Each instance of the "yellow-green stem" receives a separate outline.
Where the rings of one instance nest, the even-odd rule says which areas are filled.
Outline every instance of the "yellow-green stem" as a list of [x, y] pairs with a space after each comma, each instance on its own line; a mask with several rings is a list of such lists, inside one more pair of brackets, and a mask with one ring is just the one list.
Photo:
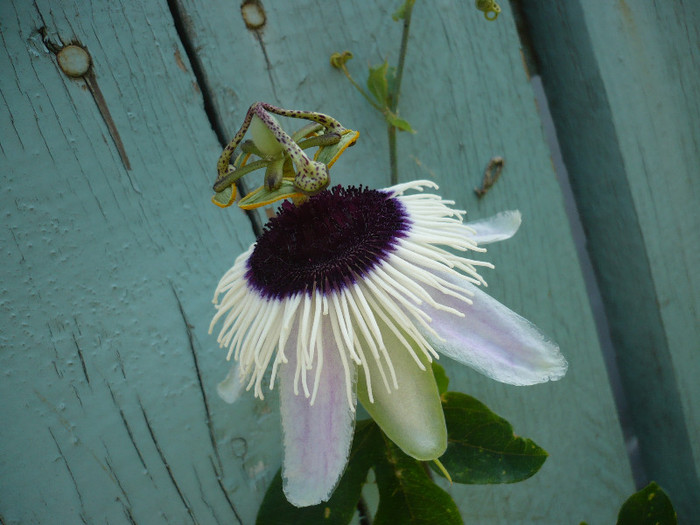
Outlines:
[[[392, 113], [396, 115], [399, 101], [401, 83], [402, 79], [407, 48], [411, 20], [412, 10], [414, 5], [414, 1], [406, 1], [403, 19], [403, 28], [401, 44], [395, 79], [389, 97], [389, 108]], [[388, 137], [390, 157], [390, 169], [391, 185], [398, 184], [398, 170], [396, 138], [397, 129], [394, 125], [388, 124]]]

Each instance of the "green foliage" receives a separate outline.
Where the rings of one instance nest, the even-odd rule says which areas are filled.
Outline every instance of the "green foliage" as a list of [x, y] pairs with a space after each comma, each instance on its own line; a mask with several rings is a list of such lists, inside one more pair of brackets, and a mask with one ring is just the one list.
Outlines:
[[369, 91], [375, 98], [380, 107], [384, 107], [387, 103], [389, 95], [389, 83], [387, 75], [389, 69], [388, 62], [385, 60], [383, 64], [370, 68], [367, 83], [367, 87]]
[[367, 82], [367, 88], [369, 92], [374, 98], [372, 105], [379, 110], [383, 114], [388, 125], [396, 128], [401, 131], [407, 131], [411, 133], [415, 133], [409, 122], [404, 119], [399, 118], [396, 113], [391, 110], [392, 104], [392, 98], [396, 96], [397, 92], [395, 84], [396, 82], [396, 68], [389, 66], [387, 60], [383, 63], [374, 67], [370, 67]]
[[[369, 470], [374, 470], [379, 496], [378, 508], [372, 522], [376, 525], [392, 525], [396, 523], [411, 525], [450, 525], [463, 523], [457, 507], [450, 495], [434, 483], [429, 475], [428, 464], [437, 474], [444, 475], [433, 464], [420, 462], [402, 452], [379, 428], [372, 420], [358, 421], [347, 468], [329, 501], [313, 507], [297, 508], [290, 504], [283, 494], [281, 472], [277, 473], [267, 490], [256, 521], [256, 525], [294, 525], [298, 523], [344, 525], [353, 520]], [[548, 454], [531, 440], [514, 436], [511, 425], [473, 397], [460, 393], [446, 391], [449, 380], [443, 368], [434, 362], [432, 367], [441, 396], [448, 432], [448, 449], [440, 459], [456, 483], [473, 484], [513, 483], [529, 478], [540, 469]], [[677, 517], [669, 498], [657, 484], [652, 482], [647, 487], [633, 495], [622, 505], [616, 525], [677, 525]]]
[[444, 368], [435, 360], [431, 364], [432, 368], [436, 381], [439, 393], [441, 396], [447, 391], [449, 384], [449, 378], [446, 373]]
[[[455, 392], [447, 392], [442, 395], [443, 405], [448, 432], [448, 445], [447, 450], [440, 460], [452, 477], [453, 482], [467, 484], [485, 484], [512, 483], [524, 480], [532, 476], [540, 469], [547, 457], [547, 453], [531, 440], [515, 436], [510, 423], [492, 412], [482, 403], [470, 396]], [[442, 475], [438, 468], [432, 468]]]
[[[370, 468], [374, 469], [380, 500], [374, 521], [375, 525], [390, 524], [450, 525], [463, 523], [457, 508], [450, 495], [432, 481], [427, 463], [420, 462], [407, 455], [384, 434], [372, 420], [358, 421], [347, 468], [335, 491], [329, 501], [313, 507], [297, 508], [288, 503], [282, 491], [282, 479], [279, 471], [269, 486], [257, 518], [257, 525], [311, 523], [346, 524], [352, 519]], [[449, 380], [440, 364], [433, 363], [433, 371], [440, 392], [448, 430], [448, 449], [440, 459], [456, 483], [475, 484], [512, 483], [526, 479], [538, 471], [548, 454], [530, 440], [514, 436], [510, 424], [492, 412], [476, 399], [464, 394], [446, 391]], [[431, 462], [430, 467], [441, 475], [438, 469]]]
[[374, 521], [375, 525], [413, 524], [428, 525], [458, 525], [463, 523], [456, 504], [448, 493], [433, 483], [422, 464], [405, 454], [389, 440], [384, 438], [384, 454], [380, 455], [375, 466], [376, 479], [380, 496], [379, 506]]
[[407, 10], [411, 10], [416, 0], [406, 0], [392, 15], [392, 19], [397, 22], [402, 19], [405, 19]]
[[659, 485], [652, 481], [648, 486], [631, 496], [622, 506], [618, 515], [617, 525], [677, 525], [677, 519], [675, 511], [669, 498]]
[[388, 111], [385, 117], [388, 124], [395, 127], [401, 131], [406, 131], [415, 134], [415, 131], [407, 121], [398, 117], [394, 114]]
[[341, 525], [350, 522], [360, 497], [362, 488], [370, 468], [374, 468], [380, 496], [379, 507], [374, 521], [375, 525], [400, 523], [404, 524], [439, 525], [462, 524], [455, 502], [447, 493], [433, 483], [422, 464], [404, 453], [385, 436], [372, 420], [358, 421], [348, 465], [338, 486], [329, 501], [312, 507], [297, 508], [290, 504], [283, 494], [281, 472], [277, 473], [267, 490], [256, 520], [256, 525], [290, 525], [304, 523]]

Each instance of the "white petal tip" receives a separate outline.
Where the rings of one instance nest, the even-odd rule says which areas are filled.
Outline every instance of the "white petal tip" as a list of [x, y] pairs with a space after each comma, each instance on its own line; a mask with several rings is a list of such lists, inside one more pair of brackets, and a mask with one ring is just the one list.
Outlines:
[[516, 386], [529, 386], [554, 381], [558, 381], [564, 377], [568, 369], [568, 363], [560, 351], [557, 345], [549, 341], [537, 348], [534, 345], [530, 350], [536, 352], [536, 357], [530, 361], [524, 361], [519, 363], [519, 367], [501, 366], [498, 371], [493, 371], [492, 377], [498, 381]]
[[217, 392], [220, 398], [228, 404], [232, 404], [236, 402], [240, 396], [240, 391], [236, 391], [227, 384], [228, 382], [225, 380], [217, 385]]
[[285, 481], [283, 491], [289, 503], [299, 508], [317, 505], [328, 500], [332, 494], [332, 489], [329, 493], [322, 496], [305, 491], [303, 485], [294, 484], [295, 489], [290, 490], [286, 479]]
[[552, 381], [557, 381], [563, 378], [566, 374], [568, 370], [568, 362], [560, 352], [559, 354], [559, 349], [560, 348], [556, 347], [556, 351], [557, 353], [555, 362], [551, 364], [547, 371], [548, 373], [547, 377], [545, 378], [543, 382]]
[[238, 400], [244, 388], [243, 384], [239, 376], [237, 364], [234, 364], [224, 380], [217, 385], [217, 392], [221, 399], [227, 403], [232, 404]]
[[498, 213], [494, 216], [485, 219], [467, 223], [467, 226], [476, 232], [473, 239], [478, 245], [487, 244], [508, 239], [514, 235], [518, 230], [522, 222], [522, 216], [519, 210], [510, 210]]

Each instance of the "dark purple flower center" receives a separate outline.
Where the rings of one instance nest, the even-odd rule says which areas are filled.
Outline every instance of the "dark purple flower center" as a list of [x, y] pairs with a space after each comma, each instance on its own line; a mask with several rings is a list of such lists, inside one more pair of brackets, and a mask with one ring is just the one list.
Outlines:
[[249, 259], [246, 277], [249, 283], [265, 297], [284, 298], [300, 292], [311, 293], [314, 288], [323, 293], [339, 290], [353, 283], [386, 258], [399, 238], [405, 236], [409, 226], [408, 217], [400, 201], [381, 191], [352, 187], [345, 188], [338, 186], [314, 196], [298, 207], [289, 202], [283, 204], [277, 216], [268, 222]]

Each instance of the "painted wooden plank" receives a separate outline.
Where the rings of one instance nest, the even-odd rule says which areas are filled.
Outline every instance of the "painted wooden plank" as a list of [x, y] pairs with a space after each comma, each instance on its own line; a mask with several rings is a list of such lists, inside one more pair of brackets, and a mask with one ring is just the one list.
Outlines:
[[589, 250], [599, 279], [614, 342], [647, 477], [665, 487], [689, 524], [700, 506], [700, 443], [697, 438], [700, 431], [700, 281], [696, 269], [700, 264], [700, 248], [698, 244], [700, 193], [700, 127], [700, 75], [696, 67], [700, 56], [700, 5], [696, 2], [566, 2], [555, 9], [547, 2], [524, 3], [564, 154], [585, 227], [589, 234]]
[[[513, 422], [518, 433], [532, 437], [552, 454], [542, 472], [527, 482], [510, 486], [449, 487], [468, 521], [487, 523], [578, 522], [613, 522], [620, 504], [633, 489], [630, 471], [559, 189], [544, 140], [529, 81], [523, 67], [515, 25], [507, 4], [497, 23], [488, 23], [468, 3], [443, 1], [416, 3], [400, 112], [418, 131], [417, 136], [399, 135], [400, 168], [403, 179], [432, 178], [475, 219], [509, 208], [521, 208], [526, 220], [516, 239], [488, 250], [497, 272], [488, 274], [491, 293], [541, 326], [560, 343], [572, 366], [563, 382], [524, 389], [499, 385], [443, 360], [453, 380], [453, 388], [474, 394]], [[197, 49], [214, 104], [229, 135], [234, 134], [249, 104], [260, 99], [287, 107], [325, 111], [361, 133], [359, 142], [333, 169], [334, 182], [387, 186], [389, 181], [385, 129], [380, 118], [328, 62], [331, 53], [348, 49], [356, 55], [349, 67], [363, 83], [367, 64], [396, 60], [401, 28], [390, 19], [393, 6], [383, 2], [334, 2], [309, 0], [290, 3], [264, 2], [267, 24], [259, 31], [246, 30], [237, 3], [185, 0], [180, 3], [193, 48]], [[484, 167], [493, 155], [505, 156], [507, 167], [502, 178], [484, 199], [478, 202], [472, 189], [480, 183]], [[266, 480], [275, 472], [276, 446], [258, 451]], [[231, 437], [241, 410], [237, 408], [230, 415]]]
[[[256, 466], [247, 464], [245, 444], [266, 428], [265, 415], [255, 415], [256, 426], [244, 425], [225, 451], [217, 451], [215, 385], [227, 369], [207, 332], [213, 287], [236, 254], [253, 240], [248, 220], [236, 211], [223, 216], [208, 200], [219, 145], [203, 111], [201, 95], [176, 34], [166, 2], [49, 1], [0, 3], [1, 48], [0, 53], [0, 170], [2, 174], [2, 259], [0, 362], [0, 521], [7, 524], [60, 523], [235, 523], [238, 515], [256, 512], [243, 495], [256, 484]], [[79, 40], [91, 53], [96, 81], [127, 155], [123, 159], [85, 81], [66, 77], [43, 42], [42, 30], [53, 45]], [[228, 476], [237, 479], [232, 490], [221, 490]]]

